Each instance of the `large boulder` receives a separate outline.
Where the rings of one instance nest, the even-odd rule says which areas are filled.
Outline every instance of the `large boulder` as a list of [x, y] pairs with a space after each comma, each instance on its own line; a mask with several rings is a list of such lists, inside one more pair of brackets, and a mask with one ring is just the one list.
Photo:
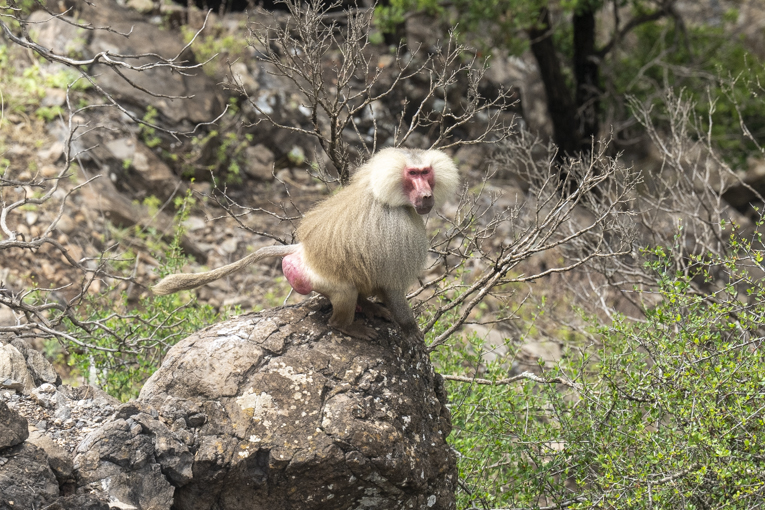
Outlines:
[[[339, 334], [326, 326], [332, 308], [325, 299], [316, 299], [301, 305], [242, 316], [204, 329], [171, 348], [161, 368], [146, 383], [137, 402], [123, 405], [112, 419], [82, 441], [74, 464], [80, 487], [106, 488], [109, 498], [140, 509], [159, 508], [146, 496], [138, 498], [137, 493], [171, 496], [174, 510], [218, 509], [222, 510], [288, 508], [297, 510], [366, 508], [385, 509], [450, 509], [455, 507], [454, 490], [457, 478], [454, 455], [446, 441], [451, 425], [441, 378], [433, 370], [423, 344], [405, 339], [398, 328], [388, 322], [372, 321], [380, 336], [374, 341], [362, 341]], [[124, 484], [142, 480], [142, 486], [128, 492]]]

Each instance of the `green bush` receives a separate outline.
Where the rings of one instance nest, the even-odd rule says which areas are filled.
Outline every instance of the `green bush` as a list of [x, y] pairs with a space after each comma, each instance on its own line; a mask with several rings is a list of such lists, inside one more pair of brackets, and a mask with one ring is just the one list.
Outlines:
[[[645, 308], [641, 321], [618, 316], [609, 326], [593, 325], [590, 340], [567, 345], [559, 363], [540, 363], [539, 375], [493, 385], [447, 381], [454, 427], [450, 440], [458, 452], [461, 484], [458, 508], [681, 508], [686, 509], [759, 508], [765, 496], [765, 365], [762, 352], [765, 327], [765, 284], [761, 281], [763, 253], [735, 233], [731, 238], [731, 255], [724, 258], [690, 257], [688, 273], [678, 274], [667, 271], [677, 248], [652, 250], [648, 264], [656, 274], [655, 305]], [[442, 373], [471, 376], [479, 366], [486, 370], [480, 377], [496, 381], [507, 375], [517, 343], [507, 342], [511, 353], [491, 363], [483, 362], [484, 343], [475, 337], [461, 347], [436, 353], [434, 359]]]

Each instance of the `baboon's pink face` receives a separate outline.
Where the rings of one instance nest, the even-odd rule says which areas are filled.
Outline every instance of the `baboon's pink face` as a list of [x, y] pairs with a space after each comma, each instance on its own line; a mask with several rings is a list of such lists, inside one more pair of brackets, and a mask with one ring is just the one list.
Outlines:
[[404, 187], [404, 192], [418, 214], [423, 215], [429, 213], [434, 205], [433, 189], [435, 184], [435, 174], [431, 166], [425, 167], [405, 167], [403, 179]]

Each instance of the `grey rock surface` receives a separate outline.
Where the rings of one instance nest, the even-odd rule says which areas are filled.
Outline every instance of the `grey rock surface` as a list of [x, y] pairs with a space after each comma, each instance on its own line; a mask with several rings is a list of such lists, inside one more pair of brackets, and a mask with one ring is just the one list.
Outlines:
[[[61, 485], [56, 471], [51, 466], [52, 462], [45, 449], [32, 443], [31, 439], [6, 449], [0, 449], [0, 510], [25, 510], [30, 509], [53, 510], [108, 510], [110, 506], [93, 495], [87, 494], [60, 496], [63, 490], [67, 489], [67, 485]], [[68, 486], [69, 491], [74, 491], [74, 486]], [[0, 401], [0, 408], [5, 405]]]
[[[326, 300], [318, 299], [305, 304], [239, 317], [200, 331], [173, 347], [159, 371], [145, 384], [138, 401], [151, 405], [193, 455], [193, 479], [175, 485], [174, 509], [251, 509], [282, 508], [327, 510], [357, 508], [396, 509], [418, 508], [454, 509], [455, 460], [446, 440], [451, 426], [441, 379], [434, 372], [422, 343], [409, 343], [392, 324], [376, 320], [379, 338], [373, 341], [361, 341], [340, 335], [326, 326], [331, 308]], [[114, 456], [129, 465], [127, 453]], [[125, 424], [119, 433], [126, 436]]]
[[[181, 56], [180, 60], [194, 59], [190, 51], [182, 52], [184, 48], [183, 38], [180, 32], [164, 30], [146, 21], [137, 13], [121, 6], [116, 2], [107, 1], [96, 4], [82, 2], [78, 11], [81, 17], [101, 26], [108, 26], [112, 29], [91, 31], [78, 28], [70, 24], [78, 20], [67, 17], [68, 23], [41, 11], [30, 14], [32, 36], [43, 45], [57, 53], [72, 56], [91, 57], [102, 52], [145, 56], [130, 62], [137, 66], [154, 62], [158, 59], [150, 54], [160, 54], [166, 58]], [[201, 72], [193, 76], [173, 72], [167, 68], [140, 72], [124, 68], [120, 70], [122, 77], [103, 64], [96, 64], [91, 71], [98, 76], [98, 85], [120, 102], [144, 108], [154, 106], [170, 123], [177, 124], [185, 121], [195, 123], [210, 121], [222, 111], [223, 101], [218, 93], [215, 82]], [[133, 84], [145, 90], [139, 90]], [[154, 96], [144, 91], [159, 95]]]
[[247, 163], [244, 168], [245, 172], [252, 177], [265, 181], [269, 181], [273, 180], [273, 172], [275, 157], [274, 153], [267, 147], [261, 143], [256, 145], [245, 148], [246, 161]]
[[175, 486], [182, 486], [192, 478], [192, 465], [193, 457], [186, 445], [177, 439], [170, 429], [156, 418], [157, 412], [145, 405], [132, 402], [120, 406], [108, 422], [84, 438], [77, 449], [74, 464], [78, 487], [104, 494], [110, 501], [144, 510], [169, 508], [172, 504]]
[[109, 510], [110, 506], [106, 503], [98, 500], [91, 495], [85, 494], [77, 494], [58, 498], [58, 500], [41, 510]]
[[185, 187], [181, 181], [155, 153], [135, 137], [122, 137], [104, 142], [107, 151], [114, 160], [109, 162], [114, 170], [114, 175], [121, 187], [133, 196], [143, 196], [154, 195], [165, 201], [179, 190], [183, 191]]
[[[195, 123], [211, 121], [222, 111], [223, 103], [215, 83], [200, 71], [191, 77], [162, 68], [141, 72], [125, 69], [121, 70], [124, 78], [105, 66], [97, 65], [92, 70], [94, 74], [100, 74], [97, 83], [119, 101], [144, 108], [150, 105], [156, 108], [170, 123], [178, 124], [184, 121]], [[108, 10], [99, 5], [92, 5], [93, 13], [111, 27], [114, 31], [98, 31], [94, 33], [87, 50], [92, 54], [109, 51], [125, 54], [141, 55], [159, 53], [166, 58], [173, 58], [181, 54], [180, 60], [193, 59], [191, 52], [182, 53], [184, 45], [181, 33], [162, 29], [145, 21], [135, 13], [110, 2]], [[155, 57], [147, 56], [132, 61], [138, 66], [156, 61]], [[165, 97], [157, 97], [136, 88], [132, 83], [145, 90]], [[130, 32], [129, 38], [122, 35]], [[85, 10], [90, 10], [86, 5]]]
[[24, 340], [18, 339], [14, 339], [9, 342], [24, 356], [27, 366], [36, 387], [44, 383], [56, 385], [60, 384], [61, 380], [59, 376], [56, 372], [51, 363], [46, 360], [42, 353], [32, 348]]
[[30, 27], [29, 31], [33, 40], [56, 53], [72, 57], [81, 57], [84, 52], [91, 37], [92, 32], [75, 26], [76, 20], [69, 16], [54, 17], [42, 10], [37, 10], [29, 15]]
[[47, 456], [43, 450], [26, 441], [13, 447], [0, 451], [0, 510], [40, 508], [54, 502], [59, 495], [59, 486], [54, 474], [48, 464]]
[[9, 343], [0, 343], [0, 382], [8, 380], [14, 381], [16, 383], [7, 383], [5, 386], [28, 393], [35, 387], [34, 380], [24, 357], [17, 348]]
[[15, 411], [10, 409], [3, 401], [0, 401], [0, 456], [3, 449], [15, 446], [26, 440], [28, 436], [28, 423], [25, 418]]
[[44, 451], [48, 458], [48, 463], [53, 472], [60, 486], [68, 485], [73, 486], [73, 463], [71, 454], [59, 446], [49, 437], [42, 432], [36, 429], [29, 432], [28, 442], [36, 446]]

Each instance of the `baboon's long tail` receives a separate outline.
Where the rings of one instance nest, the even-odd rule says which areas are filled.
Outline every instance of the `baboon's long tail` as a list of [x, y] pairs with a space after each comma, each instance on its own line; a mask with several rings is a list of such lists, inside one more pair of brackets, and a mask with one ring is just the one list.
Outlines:
[[216, 280], [240, 270], [253, 263], [265, 258], [285, 256], [295, 252], [299, 247], [298, 243], [293, 245], [275, 246], [270, 246], [262, 248], [251, 254], [237, 261], [210, 271], [199, 273], [185, 273], [170, 275], [164, 278], [156, 285], [152, 289], [153, 293], [157, 295], [165, 295], [174, 293], [183, 290], [192, 289]]

